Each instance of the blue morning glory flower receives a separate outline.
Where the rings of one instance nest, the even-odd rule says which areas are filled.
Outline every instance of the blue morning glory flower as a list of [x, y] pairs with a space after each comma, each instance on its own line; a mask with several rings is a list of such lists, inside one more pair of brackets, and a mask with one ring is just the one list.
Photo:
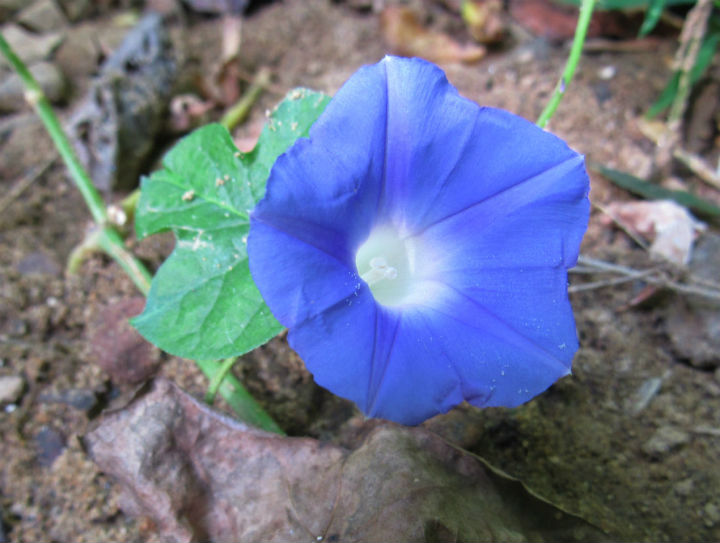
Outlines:
[[464, 401], [477, 406], [516, 406], [527, 401], [570, 372], [571, 361], [578, 345], [574, 320], [567, 293], [567, 270], [576, 263], [580, 242], [588, 224], [589, 186], [583, 158], [557, 137], [510, 113], [480, 106], [460, 96], [439, 68], [423, 60], [387, 57], [377, 64], [362, 68], [346, 82], [311, 129], [309, 139], [300, 139], [275, 162], [265, 196], [252, 213], [248, 247], [250, 268], [259, 290], [276, 318], [289, 329], [288, 339], [321, 386], [356, 403], [367, 415], [415, 425]]

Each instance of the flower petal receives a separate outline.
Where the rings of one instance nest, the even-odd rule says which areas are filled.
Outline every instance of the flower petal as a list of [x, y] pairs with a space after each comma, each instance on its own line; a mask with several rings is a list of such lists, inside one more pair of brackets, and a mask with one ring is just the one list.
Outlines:
[[274, 315], [284, 326], [291, 327], [349, 296], [360, 286], [355, 269], [354, 252], [366, 236], [374, 219], [381, 187], [384, 156], [386, 95], [383, 71], [374, 66], [360, 69], [336, 95], [310, 131], [310, 139], [300, 139], [276, 161], [268, 180], [266, 195], [253, 210], [248, 245], [250, 270], [259, 289]]
[[[366, 414], [414, 425], [465, 400], [479, 406], [515, 406], [531, 398], [568, 373], [577, 342], [574, 321], [567, 295], [566, 270], [575, 263], [589, 214], [588, 181], [582, 158], [554, 136], [513, 115], [477, 105], [459, 96], [438, 68], [422, 60], [389, 57], [360, 71], [341, 89], [311, 131], [309, 140], [299, 141], [274, 165], [266, 196], [252, 214], [249, 247], [251, 273], [271, 310], [290, 329], [288, 338], [320, 385], [356, 402]], [[356, 268], [356, 257], [363, 268], [361, 279]]]
[[460, 96], [439, 68], [423, 60], [386, 57], [383, 62], [387, 72], [387, 133], [385, 183], [379, 215], [388, 218], [411, 234], [490, 197], [519, 185], [526, 184], [564, 162], [579, 158], [562, 140], [522, 118], [494, 108], [480, 108], [475, 103]]
[[448, 410], [462, 401], [460, 379], [443, 353], [442, 343], [438, 341], [438, 331], [426, 325], [424, 315], [419, 312], [408, 314], [386, 309], [376, 303], [365, 287], [359, 294], [308, 320], [289, 332], [288, 342], [302, 357], [317, 383], [354, 402], [369, 416], [381, 417], [405, 424], [417, 424], [434, 415]]
[[433, 248], [438, 256], [431, 269], [435, 278], [441, 278], [452, 286], [459, 287], [459, 282], [473, 281], [473, 274], [484, 269], [541, 267], [566, 269], [575, 265], [581, 240], [586, 229], [589, 215], [588, 180], [582, 157], [578, 155], [530, 179], [464, 208], [429, 226], [418, 236], [422, 243]]

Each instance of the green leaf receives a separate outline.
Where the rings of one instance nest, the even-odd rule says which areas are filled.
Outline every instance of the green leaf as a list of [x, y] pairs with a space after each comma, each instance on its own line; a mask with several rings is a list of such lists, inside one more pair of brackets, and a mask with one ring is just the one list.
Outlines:
[[639, 37], [643, 37], [650, 33], [655, 27], [659, 21], [665, 6], [666, 0], [650, 0], [647, 11], [639, 32]]
[[[691, 86], [696, 84], [700, 79], [710, 64], [714, 56], [717, 47], [720, 42], [720, 31], [716, 31], [707, 35], [702, 43], [695, 63], [690, 73], [690, 82]], [[668, 83], [655, 103], [651, 105], [646, 114], [646, 118], [654, 118], [671, 105], [674, 100], [678, 90], [680, 76], [680, 72], [675, 71]]]
[[164, 158], [163, 169], [144, 179], [136, 214], [136, 227], [139, 238], [171, 229], [176, 237], [176, 248], [154, 277], [144, 312], [131, 321], [144, 337], [164, 350], [178, 356], [195, 359], [217, 359], [240, 355], [266, 342], [282, 329], [265, 304], [250, 275], [246, 247], [250, 211], [263, 196], [271, 167], [278, 156], [286, 151], [297, 138], [306, 136], [311, 126], [330, 100], [327, 95], [297, 88], [273, 112], [253, 151], [244, 155], [238, 151], [226, 129], [217, 124], [202, 127], [177, 143]]
[[[598, 0], [596, 4], [596, 9], [601, 11], [618, 10], [632, 10], [640, 8], [650, 9], [655, 0]], [[664, 7], [670, 7], [694, 4], [697, 0], [664, 0]], [[575, 5], [579, 6], [582, 0], [557, 0], [558, 3]]]
[[694, 211], [698, 214], [710, 218], [720, 217], [720, 208], [690, 192], [678, 190], [670, 190], [636, 177], [630, 174], [609, 168], [601, 165], [594, 164], [590, 167], [620, 187], [644, 198], [651, 200], [672, 200]]

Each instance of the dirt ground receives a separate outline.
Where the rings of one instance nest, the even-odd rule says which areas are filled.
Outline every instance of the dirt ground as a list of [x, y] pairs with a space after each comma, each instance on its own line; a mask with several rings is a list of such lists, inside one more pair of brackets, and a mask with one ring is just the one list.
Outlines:
[[[462, 409], [429, 422], [429, 427], [448, 429], [461, 416], [463, 444], [561, 509], [576, 514], [621, 541], [720, 540], [720, 387], [719, 356], [697, 365], [670, 335], [675, 322], [695, 318], [699, 306], [682, 295], [661, 291], [640, 304], [632, 301], [648, 287], [640, 280], [572, 294], [581, 345], [571, 375], [536, 399], [517, 409]], [[99, 255], [89, 257], [74, 276], [63, 273], [69, 253], [83, 240], [91, 218], [42, 129], [27, 108], [0, 118], [0, 181], [5, 195], [37, 168], [45, 168], [0, 214], [0, 377], [19, 377], [22, 385], [15, 398], [1, 406], [0, 419], [0, 541], [156, 541], [158, 534], [151, 520], [128, 518], [119, 508], [113, 483], [85, 456], [79, 438], [106, 407], [131, 392], [136, 386], [119, 382], [98, 365], [97, 335], [120, 310], [121, 302], [139, 296], [133, 285], [115, 264]], [[299, 85], [332, 93], [361, 65], [376, 61], [388, 52], [376, 13], [341, 1], [275, 2], [253, 10], [242, 24], [241, 73], [252, 74], [265, 65], [273, 71], [272, 89], [262, 95], [246, 123], [237, 129], [237, 139], [252, 138], [269, 109], [290, 89]], [[654, 146], [641, 133], [636, 123], [666, 82], [677, 38], [671, 33], [642, 47], [596, 47], [582, 58], [578, 74], [549, 128], [593, 162], [645, 176], [651, 172]], [[567, 42], [536, 38], [511, 20], [512, 36], [476, 64], [445, 64], [446, 73], [462, 94], [482, 104], [504, 108], [535, 120], [549, 97], [567, 56]], [[333, 441], [361, 418], [349, 404], [316, 387], [296, 356], [278, 339], [240, 361], [235, 371], [288, 433]], [[182, 77], [187, 89], [216, 60], [220, 46], [219, 17], [194, 15], [172, 18], [173, 36], [182, 58]], [[657, 265], [650, 255], [594, 209], [582, 254], [639, 269]], [[132, 344], [134, 355], [200, 398], [207, 382], [193, 364]], [[70, 28], [107, 29], [106, 38], [117, 45], [127, 7], [111, 6], [72, 23]], [[468, 41], [457, 16], [438, 2], [416, 2], [433, 15], [428, 22], [434, 29], [457, 32], [458, 40]], [[139, 242], [130, 237], [129, 246], [154, 268], [172, 248], [172, 237], [160, 236]], [[592, 202], [601, 206], [633, 197], [592, 172]], [[93, 70], [68, 74], [73, 90], [59, 112], [67, 116], [80, 101]], [[720, 202], [686, 170], [676, 169], [676, 180]], [[712, 223], [703, 237], [718, 233]], [[585, 279], [571, 274], [571, 285]]]

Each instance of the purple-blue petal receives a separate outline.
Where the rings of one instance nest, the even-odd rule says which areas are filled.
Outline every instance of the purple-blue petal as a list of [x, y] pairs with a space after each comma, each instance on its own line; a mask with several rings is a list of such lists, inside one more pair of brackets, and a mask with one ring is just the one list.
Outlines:
[[364, 288], [358, 294], [289, 331], [289, 343], [302, 357], [318, 383], [339, 395], [353, 401], [369, 416], [379, 417], [405, 424], [417, 424], [434, 415], [448, 410], [462, 401], [461, 382], [444, 352], [440, 331], [429, 325], [423, 312], [400, 312], [387, 309], [376, 303], [368, 289]]
[[[478, 106], [458, 94], [438, 68], [422, 60], [387, 57], [378, 64], [361, 69], [340, 90], [305, 140], [299, 140], [273, 167], [265, 197], [252, 213], [248, 249], [252, 274], [271, 311], [289, 329], [289, 341], [322, 386], [357, 403], [366, 414], [414, 425], [465, 400], [479, 406], [516, 406], [544, 390], [569, 370], [577, 344], [574, 321], [567, 295], [567, 269], [575, 263], [589, 215], [588, 185], [583, 159], [558, 138], [507, 112]], [[357, 251], [375, 228], [391, 229], [422, 253], [414, 270], [412, 293], [390, 308], [379, 303], [354, 266]]]
[[386, 91], [383, 72], [373, 66], [360, 69], [336, 95], [310, 130], [310, 139], [300, 139], [275, 162], [268, 180], [266, 194], [252, 212], [248, 248], [250, 270], [259, 289], [276, 318], [286, 327], [292, 327], [346, 297], [360, 286], [355, 271], [354, 252], [365, 237], [375, 218], [381, 186], [384, 158]]

